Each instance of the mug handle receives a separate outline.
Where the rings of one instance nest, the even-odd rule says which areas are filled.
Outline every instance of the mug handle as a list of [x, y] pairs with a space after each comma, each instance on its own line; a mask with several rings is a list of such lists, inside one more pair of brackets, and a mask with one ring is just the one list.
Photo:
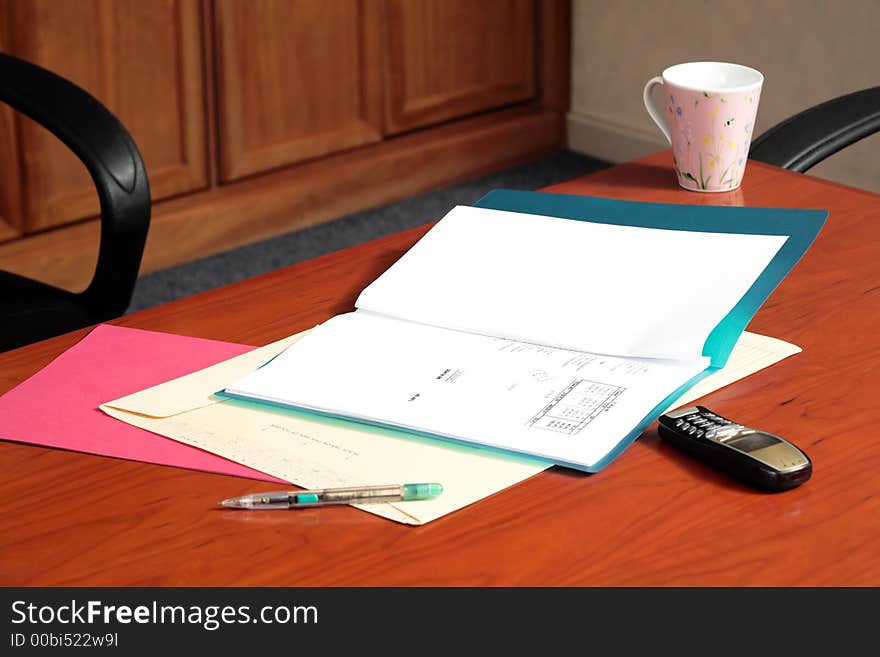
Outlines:
[[656, 104], [652, 96], [653, 88], [658, 85], [663, 86], [663, 80], [661, 76], [656, 76], [648, 81], [644, 88], [643, 97], [645, 106], [649, 114], [671, 145], [671, 136], [667, 126], [661, 109]]

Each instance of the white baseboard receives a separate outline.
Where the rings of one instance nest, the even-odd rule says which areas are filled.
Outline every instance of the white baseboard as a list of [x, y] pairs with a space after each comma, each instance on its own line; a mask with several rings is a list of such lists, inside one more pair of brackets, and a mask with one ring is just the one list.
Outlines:
[[618, 163], [636, 159], [670, 147], [662, 135], [618, 124], [603, 118], [570, 111], [567, 116], [567, 134], [568, 148], [574, 151], [613, 163]]

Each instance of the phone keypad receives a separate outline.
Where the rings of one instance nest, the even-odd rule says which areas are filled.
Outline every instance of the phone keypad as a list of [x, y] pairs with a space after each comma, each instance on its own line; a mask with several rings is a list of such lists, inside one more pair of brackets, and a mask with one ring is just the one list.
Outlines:
[[704, 437], [708, 439], [720, 442], [736, 435], [747, 428], [710, 412], [704, 413], [696, 412], [675, 420], [675, 427], [683, 433], [700, 438]]

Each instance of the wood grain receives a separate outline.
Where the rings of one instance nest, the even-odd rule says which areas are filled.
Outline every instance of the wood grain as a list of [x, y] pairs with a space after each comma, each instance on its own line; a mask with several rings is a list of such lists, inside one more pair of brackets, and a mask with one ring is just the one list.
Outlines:
[[[181, 0], [147, 4], [133, 0], [83, 0], [79, 2], [55, 2], [51, 0], [14, 0], [6, 5], [12, 29], [9, 52], [49, 69], [83, 87], [108, 107], [126, 126], [140, 149], [149, 173], [152, 198], [159, 199], [197, 190], [207, 186], [199, 4], [194, 0]], [[78, 159], [50, 133], [23, 115], [16, 115], [24, 192], [24, 225], [27, 232], [35, 232], [99, 214], [98, 201], [91, 179]]]
[[[0, 467], [9, 475], [0, 482], [2, 497], [16, 500], [16, 512], [0, 516], [0, 583], [7, 585], [546, 585], [877, 586], [880, 582], [880, 445], [871, 430], [876, 422], [880, 349], [873, 330], [880, 316], [880, 262], [874, 253], [880, 227], [879, 196], [751, 162], [740, 191], [702, 196], [677, 189], [667, 152], [554, 187], [552, 191], [651, 201], [828, 209], [831, 215], [813, 246], [758, 312], [748, 329], [799, 344], [804, 352], [704, 398], [705, 404], [725, 415], [786, 436], [805, 449], [814, 461], [814, 477], [798, 489], [775, 495], [759, 494], [718, 474], [660, 442], [653, 427], [602, 473], [590, 476], [558, 467], [421, 528], [406, 527], [347, 507], [279, 514], [239, 513], [214, 508], [218, 499], [259, 489], [258, 482], [8, 443], [0, 444]], [[427, 229], [422, 227], [121, 319], [117, 324], [255, 344], [265, 344], [350, 309], [357, 292], [406, 251]], [[0, 355], [0, 391], [33, 374], [87, 332], [80, 331]]]
[[572, 8], [570, 0], [541, 0], [538, 5], [537, 25], [540, 36], [538, 40], [538, 73], [537, 80], [541, 105], [546, 108], [568, 113], [570, 102], [571, 64], [571, 22]]
[[387, 0], [385, 16], [385, 55], [386, 59], [385, 102], [386, 134], [392, 134], [531, 98], [534, 94], [535, 13], [533, 0], [487, 0], [477, 3], [466, 0]]
[[379, 45], [379, 7], [375, 2], [342, 0], [266, 0], [256, 3], [221, 0], [216, 4], [218, 95], [222, 177], [225, 181], [381, 140], [381, 67]]

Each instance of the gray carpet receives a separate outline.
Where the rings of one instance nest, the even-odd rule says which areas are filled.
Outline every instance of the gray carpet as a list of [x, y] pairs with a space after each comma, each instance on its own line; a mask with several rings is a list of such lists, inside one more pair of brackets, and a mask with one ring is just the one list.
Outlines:
[[344, 217], [329, 223], [235, 249], [186, 264], [142, 276], [137, 282], [129, 309], [130, 313], [299, 262], [440, 218], [456, 205], [473, 203], [490, 190], [499, 188], [533, 190], [605, 168], [608, 163], [567, 151], [552, 156], [484, 177]]

